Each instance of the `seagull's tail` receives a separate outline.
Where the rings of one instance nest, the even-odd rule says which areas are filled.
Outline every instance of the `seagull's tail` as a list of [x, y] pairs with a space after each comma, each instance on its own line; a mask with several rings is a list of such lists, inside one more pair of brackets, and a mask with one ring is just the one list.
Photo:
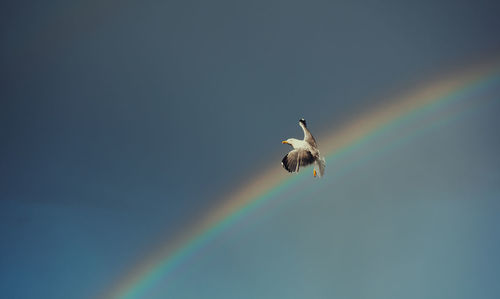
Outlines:
[[315, 162], [315, 163], [318, 168], [319, 172], [319, 176], [322, 177], [324, 175], [326, 164], [325, 158], [320, 156]]

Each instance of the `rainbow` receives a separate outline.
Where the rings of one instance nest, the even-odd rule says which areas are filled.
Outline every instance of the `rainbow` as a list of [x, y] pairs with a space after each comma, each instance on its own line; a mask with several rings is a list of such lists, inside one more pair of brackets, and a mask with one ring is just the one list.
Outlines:
[[[289, 175], [279, 167], [273, 167], [227, 196], [220, 205], [211, 210], [199, 221], [195, 223], [187, 230], [182, 232], [176, 240], [168, 242], [135, 267], [112, 288], [105, 298], [143, 298], [145, 293], [168, 275], [191, 256], [205, 246], [218, 235], [225, 231], [243, 217], [301, 178], [306, 176]], [[389, 101], [384, 101], [380, 106], [361, 115], [329, 135], [319, 136], [320, 147], [329, 162], [341, 158], [346, 154], [362, 146], [366, 141], [377, 137], [381, 132], [393, 127], [423, 111], [427, 111], [450, 104], [466, 97], [475, 99], [474, 94], [484, 88], [495, 84], [500, 86], [500, 60], [479, 64], [460, 72], [455, 72], [429, 84], [424, 84], [412, 92], [396, 97]]]

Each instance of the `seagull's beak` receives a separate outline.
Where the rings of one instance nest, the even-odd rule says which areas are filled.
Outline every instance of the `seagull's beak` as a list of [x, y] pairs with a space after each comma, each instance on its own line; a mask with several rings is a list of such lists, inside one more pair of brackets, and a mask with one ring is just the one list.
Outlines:
[[281, 142], [283, 143], [281, 144], [289, 144], [286, 140]]

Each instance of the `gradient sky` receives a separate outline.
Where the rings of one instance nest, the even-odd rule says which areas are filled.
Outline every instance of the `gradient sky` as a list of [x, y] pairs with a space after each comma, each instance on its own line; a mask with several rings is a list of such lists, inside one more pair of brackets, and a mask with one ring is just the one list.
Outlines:
[[[260, 167], [279, 162], [286, 149], [280, 142], [283, 138], [301, 135], [296, 121], [304, 116], [313, 132], [327, 132], [384, 101], [385, 97], [408, 89], [435, 76], [497, 54], [500, 47], [500, 5], [492, 1], [387, 1], [383, 2], [325, 1], [110, 1], [27, 1], [0, 3], [0, 95], [2, 99], [0, 135], [2, 142], [0, 149], [0, 289], [6, 298], [89, 298], [108, 288], [160, 243], [173, 237], [242, 182], [259, 175]], [[343, 298], [367, 298], [356, 282], [361, 272], [364, 284], [378, 285], [376, 280], [401, 276], [362, 270], [361, 264], [377, 268], [379, 260], [358, 252], [373, 234], [359, 233], [373, 219], [388, 217], [393, 220], [377, 224], [383, 229], [406, 224], [414, 228], [401, 248], [413, 248], [420, 240], [429, 241], [431, 229], [421, 216], [450, 206], [419, 199], [417, 189], [426, 194], [439, 194], [444, 201], [457, 197], [458, 206], [449, 215], [455, 221], [429, 216], [447, 237], [457, 219], [485, 219], [468, 233], [491, 243], [457, 246], [462, 250], [454, 256], [442, 251], [430, 256], [451, 266], [468, 251], [478, 255], [484, 268], [471, 267], [488, 279], [490, 272], [497, 275], [481, 252], [491, 253], [500, 246], [481, 233], [491, 224], [498, 228], [498, 189], [491, 187], [499, 182], [498, 104], [490, 104], [447, 124], [431, 134], [367, 163], [359, 173], [334, 190], [345, 200], [290, 204], [273, 219], [255, 223], [246, 235], [234, 237], [201, 259], [202, 271], [188, 270], [179, 278], [176, 298], [198, 298], [200, 293], [219, 298], [248, 294], [248, 284], [234, 289], [234, 293], [208, 292], [204, 286], [220, 285], [231, 276], [222, 262], [229, 252], [245, 258], [245, 266], [260, 258], [244, 249], [255, 247], [234, 244], [258, 244], [257, 236], [263, 237], [263, 251], [274, 247], [271, 241], [281, 235], [289, 244], [298, 230], [324, 232], [332, 222], [311, 221], [311, 214], [339, 209], [347, 213], [337, 221], [342, 225], [361, 218], [351, 230], [336, 226], [332, 233], [353, 234], [344, 238], [358, 238], [344, 247], [346, 276], [339, 278], [337, 295]], [[317, 266], [310, 277], [318, 277], [318, 285], [305, 284], [297, 298], [327, 296], [327, 267]], [[291, 295], [279, 292], [294, 281], [284, 276], [271, 288], [255, 268], [248, 280], [260, 277], [263, 282], [254, 288], [257, 296]], [[265, 275], [282, 274], [288, 261], [324, 248], [318, 244], [308, 250], [296, 246], [267, 271]], [[397, 205], [386, 196], [367, 203], [366, 185], [405, 200]], [[424, 166], [435, 167], [418, 175], [418, 189], [406, 171]], [[304, 232], [295, 244], [308, 245], [322, 238]], [[467, 184], [470, 170], [484, 179]], [[292, 218], [302, 225], [280, 230]], [[483, 198], [479, 207], [466, 200], [472, 197]], [[400, 291], [417, 290], [418, 285], [402, 285]], [[459, 241], [459, 236], [451, 234], [447, 246]], [[397, 239], [385, 238], [381, 250]], [[480, 297], [479, 288], [470, 290], [471, 297]], [[462, 282], [464, 278], [451, 278], [449, 284]], [[351, 184], [366, 187], [357, 193]], [[430, 294], [421, 289], [417, 298]], [[355, 263], [362, 254], [366, 263]], [[397, 292], [394, 298], [409, 297]], [[383, 287], [379, 296], [388, 295]], [[493, 236], [499, 231], [485, 230]]]

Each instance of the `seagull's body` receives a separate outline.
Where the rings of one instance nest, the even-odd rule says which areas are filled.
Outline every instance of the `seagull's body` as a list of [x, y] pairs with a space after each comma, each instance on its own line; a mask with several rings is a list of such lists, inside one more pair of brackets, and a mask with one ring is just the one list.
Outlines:
[[314, 177], [317, 174], [316, 167], [319, 171], [319, 177], [323, 176], [325, 167], [325, 159], [321, 156], [314, 138], [307, 128], [305, 119], [300, 119], [299, 124], [304, 133], [304, 139], [300, 140], [293, 138], [287, 139], [281, 143], [292, 145], [293, 149], [282, 159], [282, 165], [288, 172], [298, 172], [300, 168], [314, 163], [315, 167], [313, 171]]

